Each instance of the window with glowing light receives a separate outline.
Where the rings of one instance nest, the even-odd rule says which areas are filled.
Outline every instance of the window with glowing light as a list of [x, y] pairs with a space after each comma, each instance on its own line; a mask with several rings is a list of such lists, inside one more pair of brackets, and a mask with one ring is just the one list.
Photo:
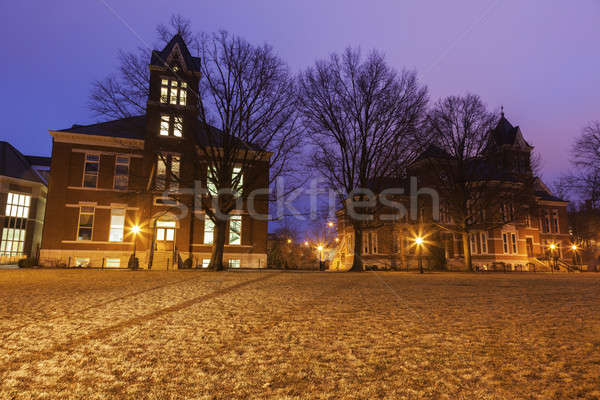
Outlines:
[[0, 255], [11, 256], [19, 256], [23, 255], [23, 251], [25, 239], [25, 229], [3, 228], [2, 233], [0, 244]]
[[123, 242], [123, 236], [125, 221], [125, 209], [119, 208], [120, 209], [114, 208], [116, 209], [111, 209], [111, 217], [110, 226], [109, 241], [116, 242]]
[[174, 241], [175, 230], [176, 226], [176, 221], [164, 221], [160, 220], [156, 222], [156, 240], [159, 241], [170, 241], [168, 242]]
[[29, 218], [29, 212], [30, 206], [31, 196], [23, 194], [9, 192], [8, 194], [6, 206], [5, 211], [5, 216], [10, 217], [25, 218]]
[[213, 244], [214, 236], [214, 222], [207, 216], [205, 216], [204, 225], [204, 241], [203, 239], [204, 244]]
[[230, 218], [229, 223], [229, 245], [241, 245], [242, 221], [242, 217], [239, 215], [235, 215]]
[[229, 268], [240, 268], [241, 266], [241, 261], [238, 259], [230, 259], [229, 262]]
[[161, 93], [160, 102], [164, 104], [179, 105], [185, 106], [187, 102], [187, 84], [188, 83], [172, 79], [168, 79], [164, 78], [161, 81]]

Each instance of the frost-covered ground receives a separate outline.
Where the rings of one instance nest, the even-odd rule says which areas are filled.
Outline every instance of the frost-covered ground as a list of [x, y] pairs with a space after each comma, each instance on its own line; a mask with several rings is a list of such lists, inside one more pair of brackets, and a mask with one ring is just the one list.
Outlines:
[[530, 398], [535, 399], [600, 398], [600, 274], [432, 274], [426, 275], [373, 272], [358, 274], [254, 272], [250, 273], [156, 272], [63, 270], [0, 270], [0, 399], [21, 398], [141, 399], [214, 398], [424, 398], [469, 399]]

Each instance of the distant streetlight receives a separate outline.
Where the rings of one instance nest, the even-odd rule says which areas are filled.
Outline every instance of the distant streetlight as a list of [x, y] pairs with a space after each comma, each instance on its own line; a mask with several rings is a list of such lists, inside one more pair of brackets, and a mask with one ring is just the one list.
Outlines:
[[317, 249], [319, 253], [319, 269], [322, 270], [323, 264], [323, 249], [324, 249], [323, 245], [319, 245], [317, 248]]
[[330, 227], [330, 228], [334, 226], [334, 223], [331, 221], [328, 222], [328, 227]]
[[288, 244], [292, 242], [292, 240], [291, 239], [287, 239], [287, 242]]
[[418, 261], [419, 272], [422, 274], [424, 273], [422, 263], [422, 248], [424, 244], [424, 240], [421, 236], [417, 236], [414, 240], [417, 247]]
[[304, 244], [305, 246], [309, 246], [309, 242], [307, 241], [305, 241]]
[[577, 245], [574, 244], [571, 246], [571, 250], [576, 251], [577, 249]]
[[339, 242], [339, 238], [337, 236], [335, 239], [335, 242]]

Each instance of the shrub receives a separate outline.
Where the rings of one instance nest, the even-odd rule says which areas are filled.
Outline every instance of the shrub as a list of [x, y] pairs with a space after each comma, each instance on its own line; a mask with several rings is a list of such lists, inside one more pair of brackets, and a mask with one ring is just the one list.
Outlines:
[[18, 263], [19, 268], [30, 268], [36, 265], [35, 259], [31, 257], [27, 257], [19, 260]]
[[134, 270], [138, 269], [139, 267], [139, 260], [138, 258], [133, 256], [133, 254], [132, 254], [129, 259], [128, 264], [128, 268]]
[[181, 269], [191, 269], [193, 266], [193, 259], [190, 257], [188, 257], [180, 266]]

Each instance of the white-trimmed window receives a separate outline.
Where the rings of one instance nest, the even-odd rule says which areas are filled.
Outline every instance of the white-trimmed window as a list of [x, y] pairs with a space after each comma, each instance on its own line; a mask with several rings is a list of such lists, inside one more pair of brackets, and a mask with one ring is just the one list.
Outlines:
[[170, 241], [168, 242], [174, 241], [175, 230], [176, 226], [176, 221], [165, 221], [157, 220], [156, 223], [156, 240], [159, 241]]
[[97, 154], [86, 154], [85, 157], [84, 170], [83, 187], [95, 188], [97, 187], [99, 168], [99, 164], [100, 156]]
[[25, 239], [25, 229], [3, 228], [2, 233], [0, 244], [0, 255], [17, 256], [23, 255], [23, 251]]
[[205, 216], [204, 223], [204, 244], [213, 244], [214, 236], [214, 223], [210, 218], [209, 216]]
[[363, 244], [364, 254], [377, 254], [377, 232], [367, 232], [363, 233]]
[[[232, 192], [238, 196], [242, 195], [243, 185], [243, 175], [241, 167], [234, 167], [232, 174]], [[215, 196], [218, 192], [212, 169], [209, 167], [207, 167], [207, 190], [210, 195]]]
[[129, 172], [129, 166], [130, 158], [126, 156], [121, 156], [117, 155], [115, 161], [114, 185], [114, 189], [121, 190], [128, 190]]
[[109, 241], [118, 242], [123, 242], [123, 236], [125, 220], [125, 209], [121, 208], [112, 208], [111, 211], [111, 217], [110, 226]]
[[488, 241], [488, 236], [487, 232], [477, 232], [470, 234], [471, 254], [488, 254], [488, 246], [487, 239]]
[[242, 223], [242, 219], [241, 215], [232, 215], [229, 221], [229, 245], [241, 245]]
[[29, 218], [29, 213], [31, 197], [32, 196], [23, 194], [8, 192], [7, 200], [5, 212], [5, 216], [10, 217], [25, 218]]
[[106, 258], [105, 261], [105, 267], [108, 268], [120, 268], [120, 258]]
[[208, 268], [210, 264], [210, 259], [203, 259], [202, 262], [202, 268]]
[[503, 232], [502, 234], [503, 246], [503, 252], [506, 254], [518, 254], [518, 244], [517, 237], [516, 233], [512, 232]]
[[170, 120], [170, 115], [168, 114], [161, 114], [160, 126], [160, 130], [159, 132], [161, 136], [169, 136]]
[[182, 105], [186, 105], [187, 101], [187, 82], [178, 81], [173, 79], [162, 78], [161, 81], [161, 96], [160, 100], [162, 104]]
[[550, 214], [548, 210], [543, 210], [542, 221], [542, 232], [545, 233], [550, 233], [551, 225]]
[[241, 266], [241, 260], [237, 259], [230, 259], [229, 262], [229, 268], [240, 268]]
[[94, 214], [95, 208], [92, 206], [82, 206], [80, 208], [78, 230], [78, 235], [77, 240], [82, 241], [88, 241], [92, 240], [92, 235], [94, 219]]
[[559, 233], [559, 218], [558, 211], [557, 209], [553, 209], [552, 212], [552, 228], [554, 233]]

